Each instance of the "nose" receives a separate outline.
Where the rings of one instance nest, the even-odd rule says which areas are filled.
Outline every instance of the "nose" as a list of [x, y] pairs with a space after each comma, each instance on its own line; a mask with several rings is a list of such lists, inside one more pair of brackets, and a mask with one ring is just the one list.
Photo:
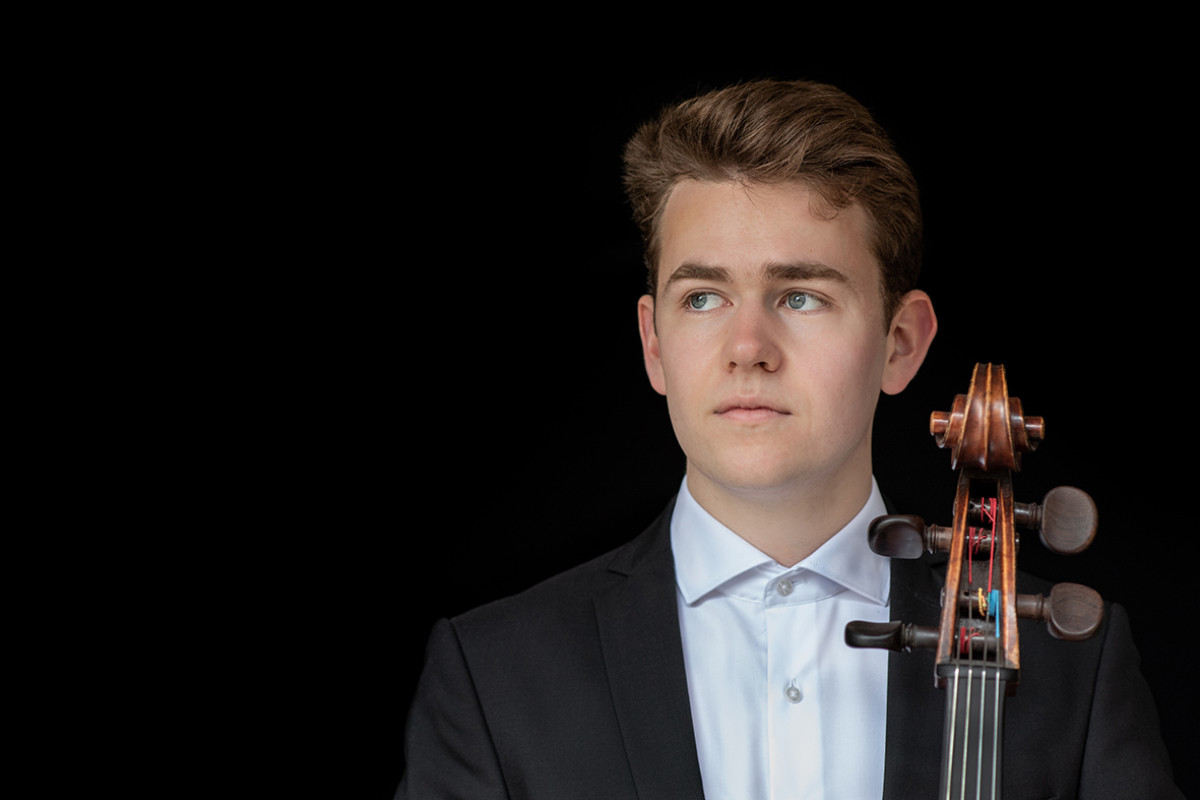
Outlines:
[[737, 309], [731, 317], [727, 340], [728, 368], [731, 372], [740, 368], [760, 368], [768, 372], [777, 370], [781, 362], [782, 353], [778, 341], [777, 322], [768, 311], [753, 304], [747, 304]]

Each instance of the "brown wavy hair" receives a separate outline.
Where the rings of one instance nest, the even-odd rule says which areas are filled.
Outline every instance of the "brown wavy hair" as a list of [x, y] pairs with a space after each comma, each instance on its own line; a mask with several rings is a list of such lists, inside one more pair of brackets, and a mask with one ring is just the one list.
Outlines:
[[838, 88], [817, 82], [758, 80], [713, 91], [664, 109], [656, 119], [641, 126], [627, 144], [624, 153], [624, 186], [644, 242], [649, 292], [655, 295], [660, 244], [658, 226], [672, 189], [680, 180], [729, 181], [764, 184], [799, 181], [815, 194], [813, 214], [828, 217], [858, 201], [867, 213], [873, 227], [868, 245], [880, 263], [885, 325], [891, 318], [902, 295], [915, 286], [921, 267], [923, 225], [917, 183], [908, 165], [897, 153], [891, 139], [863, 105]]

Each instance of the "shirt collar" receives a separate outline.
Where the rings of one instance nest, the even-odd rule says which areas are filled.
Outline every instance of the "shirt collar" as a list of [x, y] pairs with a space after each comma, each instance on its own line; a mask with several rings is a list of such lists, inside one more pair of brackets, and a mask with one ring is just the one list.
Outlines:
[[697, 503], [688, 490], [686, 476], [681, 486], [671, 521], [670, 532], [678, 586], [686, 603], [693, 604], [709, 593], [737, 579], [756, 573], [766, 580], [806, 570], [820, 575], [878, 605], [887, 605], [890, 586], [889, 560], [870, 551], [866, 533], [871, 520], [887, 512], [878, 487], [873, 478], [871, 493], [866, 503], [849, 523], [806, 558], [791, 568], [785, 568], [715, 519]]

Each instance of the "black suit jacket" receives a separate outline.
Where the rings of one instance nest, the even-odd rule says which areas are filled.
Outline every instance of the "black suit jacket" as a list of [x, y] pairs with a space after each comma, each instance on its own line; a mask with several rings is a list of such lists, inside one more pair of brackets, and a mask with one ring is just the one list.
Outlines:
[[[703, 794], [692, 726], [677, 612], [674, 566], [668, 531], [673, 502], [641, 536], [621, 548], [519, 594], [436, 624], [407, 725], [405, 774], [397, 793], [398, 800], [574, 800], [701, 800]], [[1119, 606], [1107, 605], [1103, 629], [1086, 642], [1060, 642], [1033, 624], [1021, 623], [1021, 682], [1006, 708], [1004, 764], [1005, 797], [1014, 800], [1056, 798], [1153, 800], [1183, 797], [1173, 785], [1152, 699], [1141, 675], [1126, 616]], [[932, 652], [889, 653], [887, 730], [884, 798], [888, 800], [932, 800], [937, 794], [945, 693], [934, 685]], [[892, 560], [891, 618], [936, 626], [941, 580], [937, 566], [926, 561]], [[1022, 575], [1019, 591], [1044, 593], [1049, 589]]]

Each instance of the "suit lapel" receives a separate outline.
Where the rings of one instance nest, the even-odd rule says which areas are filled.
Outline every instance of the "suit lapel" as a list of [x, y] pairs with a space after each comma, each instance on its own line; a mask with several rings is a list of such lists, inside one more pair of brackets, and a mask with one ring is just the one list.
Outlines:
[[671, 506], [645, 533], [617, 555], [609, 569], [626, 577], [613, 588], [595, 599], [595, 606], [600, 640], [615, 707], [639, 800], [698, 800], [703, 794], [691, 717], [677, 611], [674, 564], [669, 542], [669, 523]]
[[[936, 795], [939, 784], [945, 693], [936, 687], [934, 681], [934, 660], [932, 651], [916, 651], [909, 653], [889, 653], [888, 669], [887, 722], [884, 793], [885, 800], [908, 800]], [[940, 608], [937, 600], [940, 590], [927, 561], [892, 559], [891, 620], [923, 625], [936, 625]]]

